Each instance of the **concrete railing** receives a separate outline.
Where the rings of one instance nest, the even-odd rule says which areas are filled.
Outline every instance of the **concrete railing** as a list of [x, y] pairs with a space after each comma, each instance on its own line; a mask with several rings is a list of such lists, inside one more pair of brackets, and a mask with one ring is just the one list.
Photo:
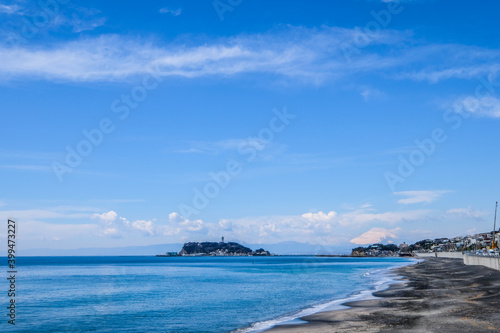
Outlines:
[[462, 259], [463, 257], [463, 256], [462, 252], [436, 252], [437, 256], [437, 257], [444, 258], [453, 258]]
[[432, 253], [416, 253], [414, 254], [418, 257], [426, 258], [430, 257], [447, 258], [451, 258], [462, 259], [463, 255], [462, 252], [434, 252]]
[[416, 257], [426, 258], [431, 257], [436, 257], [436, 253], [434, 252], [432, 253], [415, 253]]

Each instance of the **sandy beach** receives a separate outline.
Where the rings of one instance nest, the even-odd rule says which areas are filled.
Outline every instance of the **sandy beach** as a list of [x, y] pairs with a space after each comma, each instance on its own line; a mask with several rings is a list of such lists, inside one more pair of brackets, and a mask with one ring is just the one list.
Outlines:
[[467, 266], [459, 259], [430, 258], [420, 263], [395, 269], [394, 274], [405, 277], [385, 290], [373, 294], [381, 298], [344, 303], [350, 309], [322, 312], [301, 318], [309, 323], [298, 325], [281, 325], [265, 331], [269, 333], [290, 333], [363, 332], [500, 332], [500, 272], [481, 266]]

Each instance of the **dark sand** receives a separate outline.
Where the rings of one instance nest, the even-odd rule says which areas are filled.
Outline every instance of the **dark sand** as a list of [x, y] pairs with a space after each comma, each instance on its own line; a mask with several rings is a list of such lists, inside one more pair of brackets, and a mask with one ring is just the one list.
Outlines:
[[393, 284], [389, 289], [374, 293], [378, 299], [356, 301], [345, 303], [350, 309], [322, 312], [301, 318], [309, 323], [298, 325], [281, 325], [266, 331], [268, 333], [293, 333], [360, 332], [437, 332], [442, 333], [479, 332], [500, 332], [500, 272], [481, 266], [467, 266], [459, 259], [430, 258], [418, 264], [395, 269], [394, 273], [405, 278], [399, 283]]

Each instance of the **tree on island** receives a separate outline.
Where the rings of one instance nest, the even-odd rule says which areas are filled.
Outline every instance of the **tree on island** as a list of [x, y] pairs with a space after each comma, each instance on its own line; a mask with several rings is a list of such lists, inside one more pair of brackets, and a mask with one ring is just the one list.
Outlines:
[[398, 246], [394, 244], [389, 244], [385, 245], [383, 244], [377, 243], [371, 245], [367, 247], [361, 247], [363, 246], [357, 247], [352, 249], [351, 255], [356, 256], [366, 256], [387, 255], [391, 255], [399, 252], [399, 248]]

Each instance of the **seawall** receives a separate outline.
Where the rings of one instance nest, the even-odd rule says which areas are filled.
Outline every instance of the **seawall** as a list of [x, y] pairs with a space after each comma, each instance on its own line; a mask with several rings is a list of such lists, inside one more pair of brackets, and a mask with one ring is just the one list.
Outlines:
[[426, 258], [433, 257], [442, 258], [463, 259], [464, 264], [469, 265], [478, 265], [488, 267], [500, 271], [500, 257], [479, 256], [475, 255], [462, 254], [462, 252], [435, 252], [433, 253], [416, 253], [417, 258]]
[[500, 270], [500, 257], [475, 256], [473, 255], [464, 255], [463, 259], [465, 264], [468, 265], [479, 265], [488, 267], [496, 270]]

